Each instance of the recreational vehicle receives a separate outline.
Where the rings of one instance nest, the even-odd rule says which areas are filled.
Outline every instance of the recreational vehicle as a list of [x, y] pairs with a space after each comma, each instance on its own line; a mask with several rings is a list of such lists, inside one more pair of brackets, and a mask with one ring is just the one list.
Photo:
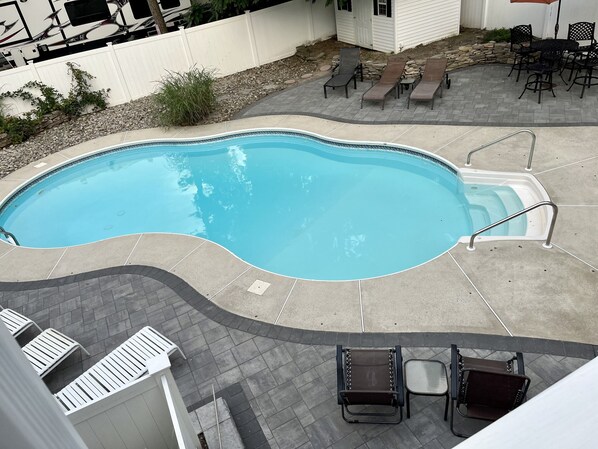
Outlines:
[[[0, 0], [0, 49], [6, 60], [13, 66], [20, 66], [32, 61], [48, 59], [54, 57], [99, 47], [108, 42], [119, 42], [146, 36], [156, 31], [147, 0]], [[183, 15], [190, 5], [190, 0], [160, 0], [160, 4], [167, 26], [176, 27], [182, 23]]]

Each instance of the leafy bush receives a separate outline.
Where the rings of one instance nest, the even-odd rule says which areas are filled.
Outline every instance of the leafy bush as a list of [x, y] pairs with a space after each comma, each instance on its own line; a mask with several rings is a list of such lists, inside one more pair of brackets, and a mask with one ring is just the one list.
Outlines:
[[40, 120], [39, 118], [34, 118], [30, 113], [22, 117], [9, 116], [0, 114], [0, 133], [6, 133], [12, 143], [16, 144], [25, 141], [35, 133]]
[[186, 26], [189, 27], [195, 26], [210, 22], [214, 18], [210, 3], [199, 3], [195, 0], [191, 0], [191, 4], [189, 9], [185, 16]]
[[89, 106], [94, 111], [107, 108], [107, 98], [109, 90], [104, 90], [92, 91], [90, 82], [94, 77], [87, 72], [79, 68], [73, 63], [67, 62], [68, 72], [71, 77], [71, 88], [68, 97], [62, 101], [60, 109], [66, 114], [70, 116], [80, 116]]
[[[38, 126], [44, 116], [55, 111], [60, 111], [69, 116], [74, 117], [81, 115], [89, 106], [93, 110], [104, 109], [107, 105], [108, 90], [92, 91], [90, 81], [94, 77], [71, 62], [67, 63], [68, 72], [71, 77], [71, 90], [66, 98], [54, 88], [37, 81], [26, 82], [20, 89], [0, 94], [0, 133], [7, 133], [13, 143], [20, 143], [36, 133]], [[10, 116], [6, 112], [6, 107], [1, 103], [4, 98], [20, 99], [31, 104], [34, 110], [21, 117]]]
[[156, 107], [157, 118], [162, 126], [182, 126], [195, 125], [210, 114], [216, 103], [215, 95], [213, 89], [214, 78], [212, 72], [205, 69], [192, 68], [189, 72], [170, 72], [161, 80], [158, 90], [153, 96], [153, 100]]
[[484, 42], [494, 41], [497, 42], [510, 42], [510, 29], [504, 28], [500, 28], [496, 29], [487, 31], [484, 38]]

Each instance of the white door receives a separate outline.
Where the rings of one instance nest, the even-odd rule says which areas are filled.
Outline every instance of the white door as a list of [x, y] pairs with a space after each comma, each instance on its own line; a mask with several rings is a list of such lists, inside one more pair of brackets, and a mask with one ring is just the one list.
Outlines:
[[368, 48], [373, 48], [372, 27], [373, 4], [372, 0], [353, 0], [353, 9], [355, 28], [356, 40], [356, 44], [361, 47]]

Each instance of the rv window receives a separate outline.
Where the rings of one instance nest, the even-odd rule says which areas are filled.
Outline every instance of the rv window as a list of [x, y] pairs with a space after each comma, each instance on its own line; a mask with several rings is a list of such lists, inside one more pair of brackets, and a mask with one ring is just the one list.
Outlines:
[[146, 0], [129, 0], [129, 4], [130, 4], [133, 15], [135, 19], [139, 19], [144, 18], [151, 17], [151, 12], [148, 5]]
[[[151, 12], [147, 3], [147, 0], [129, 0], [132, 12], [135, 19], [139, 19], [144, 18], [151, 17]], [[159, 2], [162, 9], [168, 9], [180, 6], [180, 0], [161, 0]]]
[[64, 6], [67, 14], [72, 25], [75, 26], [81, 25], [108, 19], [111, 17], [109, 9], [106, 0], [76, 0], [78, 1], [66, 2]]
[[178, 0], [161, 0], [160, 3], [161, 8], [164, 9], [169, 9], [174, 8], [180, 6], [180, 1]]

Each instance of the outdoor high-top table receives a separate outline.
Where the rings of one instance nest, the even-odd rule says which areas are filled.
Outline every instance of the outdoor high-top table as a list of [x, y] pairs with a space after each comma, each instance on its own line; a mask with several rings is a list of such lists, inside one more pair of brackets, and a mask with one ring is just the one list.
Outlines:
[[542, 51], [549, 48], [552, 49], [557, 49], [564, 52], [575, 52], [579, 48], [579, 44], [577, 41], [566, 39], [544, 39], [542, 40], [532, 41], [530, 48], [535, 51]]

